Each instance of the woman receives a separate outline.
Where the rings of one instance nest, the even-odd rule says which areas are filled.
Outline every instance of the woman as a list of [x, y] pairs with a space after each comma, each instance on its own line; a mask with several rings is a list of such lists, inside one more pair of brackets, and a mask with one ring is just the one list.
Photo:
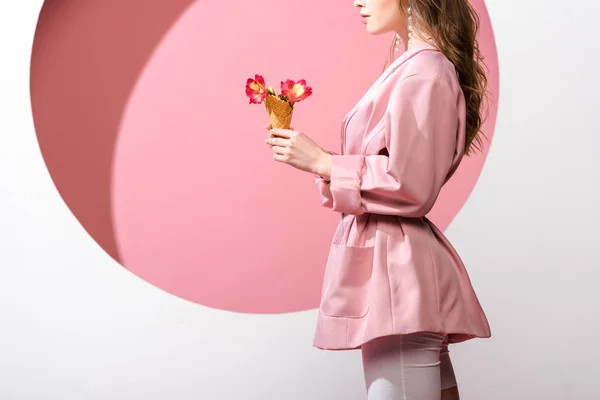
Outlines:
[[395, 48], [404, 42], [407, 48], [383, 73], [343, 121], [341, 154], [325, 151], [304, 134], [293, 130], [272, 129], [266, 142], [272, 149], [274, 159], [315, 175], [323, 206], [341, 213], [341, 220], [334, 235], [326, 267], [314, 345], [319, 349], [340, 350], [361, 349], [369, 400], [409, 399], [413, 400], [458, 399], [458, 389], [448, 351], [448, 344], [491, 335], [489, 325], [460, 257], [442, 233], [424, 216], [431, 210], [442, 187], [454, 173], [462, 159], [480, 141], [481, 111], [486, 84], [476, 40], [478, 18], [466, 0], [355, 0], [370, 34], [396, 32]]

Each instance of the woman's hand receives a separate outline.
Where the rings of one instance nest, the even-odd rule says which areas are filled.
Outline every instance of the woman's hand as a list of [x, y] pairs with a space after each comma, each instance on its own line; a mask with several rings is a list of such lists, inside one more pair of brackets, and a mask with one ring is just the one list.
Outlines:
[[270, 123], [266, 127], [270, 132], [269, 137], [264, 141], [273, 151], [273, 158], [277, 161], [288, 164], [298, 169], [328, 177], [330, 174], [331, 154], [323, 149], [314, 142], [311, 138], [304, 134], [291, 129], [272, 129]]

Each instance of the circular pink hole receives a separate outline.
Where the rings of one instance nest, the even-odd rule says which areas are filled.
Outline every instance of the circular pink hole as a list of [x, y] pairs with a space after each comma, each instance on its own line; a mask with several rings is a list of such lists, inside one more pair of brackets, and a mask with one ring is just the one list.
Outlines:
[[[318, 307], [327, 252], [339, 215], [320, 206], [312, 175], [274, 161], [265, 143], [267, 116], [263, 106], [249, 105], [244, 93], [245, 80], [259, 72], [274, 88], [284, 79], [304, 79], [315, 89], [312, 97], [297, 105], [293, 125], [327, 149], [339, 150], [340, 120], [379, 75], [392, 37], [369, 37], [351, 4], [308, 0], [301, 2], [262, 1], [258, 2], [238, 1], [232, 14], [230, 2], [177, 1], [146, 3], [143, 12], [135, 2], [75, 2], [55, 0], [44, 4], [35, 38], [31, 68], [31, 95], [35, 124], [41, 150], [55, 184], [68, 206], [97, 243], [122, 265], [151, 284], [182, 298], [214, 308], [247, 313], [285, 313]], [[487, 146], [483, 154], [465, 160], [452, 181], [446, 186], [429, 218], [444, 230], [468, 198], [478, 178], [487, 153]], [[472, 2], [481, 16], [480, 44], [487, 64], [493, 101], [484, 130], [490, 140], [494, 130], [498, 89], [498, 63], [490, 21], [482, 0]]]

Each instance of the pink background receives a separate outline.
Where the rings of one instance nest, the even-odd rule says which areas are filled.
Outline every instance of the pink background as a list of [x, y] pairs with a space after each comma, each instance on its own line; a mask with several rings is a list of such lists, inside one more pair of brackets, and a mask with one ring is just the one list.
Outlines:
[[[34, 119], [41, 150], [55, 184], [68, 206], [98, 244], [130, 271], [165, 291], [210, 307], [239, 312], [266, 313], [293, 312], [317, 307], [328, 247], [339, 215], [321, 207], [311, 175], [272, 160], [271, 151], [264, 145], [266, 113], [263, 106], [249, 105], [244, 93], [244, 81], [258, 72], [275, 88], [281, 79], [306, 79], [315, 94], [297, 106], [292, 125], [328, 149], [338, 150], [341, 119], [380, 73], [392, 36], [369, 37], [351, 2], [287, 1], [263, 0], [233, 3], [180, 0], [149, 2], [141, 0], [90, 0], [85, 2], [45, 1], [32, 50], [31, 93]], [[476, 182], [485, 159], [486, 153], [466, 160], [446, 188], [429, 217], [444, 230], [464, 204]], [[484, 131], [491, 140], [496, 117], [498, 86], [498, 62], [489, 18], [481, 0], [473, 1], [482, 18], [481, 46], [487, 63], [494, 100]]]

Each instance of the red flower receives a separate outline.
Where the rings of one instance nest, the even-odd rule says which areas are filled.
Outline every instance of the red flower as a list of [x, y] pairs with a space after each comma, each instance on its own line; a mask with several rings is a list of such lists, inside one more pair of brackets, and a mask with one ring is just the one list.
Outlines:
[[267, 96], [267, 90], [264, 78], [260, 75], [256, 74], [255, 79], [249, 78], [246, 83], [246, 94], [249, 99], [249, 104], [261, 104]]
[[306, 85], [306, 80], [302, 79], [297, 82], [288, 79], [285, 82], [281, 81], [281, 94], [286, 97], [291, 103], [295, 103], [301, 101], [305, 99], [312, 94], [312, 88], [307, 86]]

